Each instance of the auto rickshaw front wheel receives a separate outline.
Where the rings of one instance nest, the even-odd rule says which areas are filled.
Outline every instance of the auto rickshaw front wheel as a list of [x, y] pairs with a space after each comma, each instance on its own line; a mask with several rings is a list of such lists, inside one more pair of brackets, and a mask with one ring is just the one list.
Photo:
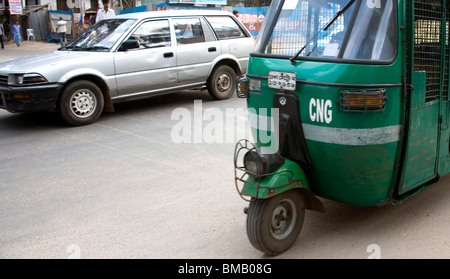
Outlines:
[[257, 249], [271, 256], [275, 256], [280, 254], [289, 249], [295, 242], [303, 226], [305, 211], [303, 199], [299, 191], [293, 189], [267, 199], [252, 199], [247, 210], [247, 235], [252, 245]]

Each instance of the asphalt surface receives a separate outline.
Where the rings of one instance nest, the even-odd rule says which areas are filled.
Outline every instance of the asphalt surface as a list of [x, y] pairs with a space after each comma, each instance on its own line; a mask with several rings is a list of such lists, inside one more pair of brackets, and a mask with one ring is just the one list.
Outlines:
[[[179, 122], [172, 119], [173, 112], [178, 108], [194, 112], [194, 100], [201, 100], [203, 111], [210, 109], [226, 110], [245, 107], [245, 101], [236, 97], [223, 101], [213, 101], [205, 91], [186, 91], [136, 102], [129, 102], [117, 105], [115, 113], [105, 113], [96, 124], [80, 127], [68, 127], [53, 113], [13, 114], [0, 110], [0, 258], [106, 258], [205, 259], [258, 259], [267, 257], [253, 248], [247, 239], [243, 209], [248, 204], [239, 198], [234, 186], [233, 159], [234, 143], [173, 143], [172, 128]], [[450, 177], [446, 176], [438, 183], [399, 205], [363, 208], [323, 200], [327, 213], [307, 212], [300, 237], [290, 250], [276, 258], [284, 259], [407, 258], [450, 258], [450, 186]], [[0, 52], [0, 60], [56, 49], [57, 44], [31, 43], [29, 47], [8, 46]], [[224, 123], [223, 131], [230, 131], [234, 126]]]

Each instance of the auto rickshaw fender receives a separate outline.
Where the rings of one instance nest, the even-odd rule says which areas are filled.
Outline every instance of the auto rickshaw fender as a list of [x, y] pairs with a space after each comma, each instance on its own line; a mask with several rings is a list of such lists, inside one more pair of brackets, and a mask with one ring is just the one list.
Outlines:
[[249, 176], [245, 182], [240, 193], [244, 196], [248, 196], [259, 199], [267, 199], [292, 189], [300, 192], [304, 200], [305, 209], [322, 212], [326, 212], [322, 202], [310, 191], [309, 185], [305, 174], [302, 168], [298, 164], [293, 161], [286, 159], [283, 165], [281, 166], [275, 171], [273, 173], [256, 178], [256, 177]]

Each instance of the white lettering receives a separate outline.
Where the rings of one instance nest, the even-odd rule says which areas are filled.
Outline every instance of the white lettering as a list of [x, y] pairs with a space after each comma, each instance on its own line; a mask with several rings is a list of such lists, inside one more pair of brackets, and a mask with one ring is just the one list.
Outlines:
[[369, 244], [366, 250], [367, 253], [371, 253], [368, 257], [368, 259], [381, 259], [381, 249], [379, 245], [375, 244]]
[[[225, 112], [218, 108], [211, 108], [203, 109], [202, 100], [195, 100], [193, 111], [186, 108], [177, 108], [171, 113], [171, 121], [178, 121], [171, 130], [171, 138], [174, 143], [204, 143], [208, 144], [227, 143], [234, 143], [240, 139], [249, 137], [254, 130], [257, 141], [263, 144], [268, 149], [263, 151], [270, 154], [277, 151], [279, 138], [278, 130], [279, 122], [279, 109], [275, 108], [268, 109], [264, 108], [257, 109], [251, 108], [246, 109], [242, 108], [226, 108]], [[250, 127], [254, 129], [252, 132]]]
[[174, 125], [171, 131], [171, 137], [174, 143], [189, 143], [191, 140], [191, 115], [189, 110], [185, 108], [177, 108], [172, 112], [171, 116], [171, 120], [179, 120], [181, 121]]
[[328, 124], [332, 122], [332, 104], [331, 100], [315, 99], [312, 98], [310, 101], [309, 108], [309, 112], [310, 118], [312, 122], [317, 122], [324, 123], [324, 122]]
[[311, 99], [310, 102], [309, 106], [310, 116], [311, 121], [315, 122], [316, 120], [316, 115], [315, 110], [314, 112], [312, 108], [314, 105], [314, 107], [316, 106], [315, 99]]
[[79, 245], [77, 244], [70, 244], [66, 249], [66, 253], [70, 253], [68, 257], [66, 258], [71, 259], [80, 259], [81, 257], [81, 250]]
[[324, 111], [323, 109], [324, 107], [324, 100], [318, 100], [316, 101], [317, 109], [317, 113], [318, 117], [317, 122], [319, 122], [323, 123], [323, 117], [324, 119], [323, 115]]
[[332, 104], [331, 100], [327, 100], [325, 103], [325, 121], [327, 124], [331, 123], [332, 119], [332, 112], [331, 107], [332, 109]]
[[366, 2], [368, 7], [372, 9], [375, 8], [381, 8], [381, 4], [380, 0], [367, 0], [367, 2]]

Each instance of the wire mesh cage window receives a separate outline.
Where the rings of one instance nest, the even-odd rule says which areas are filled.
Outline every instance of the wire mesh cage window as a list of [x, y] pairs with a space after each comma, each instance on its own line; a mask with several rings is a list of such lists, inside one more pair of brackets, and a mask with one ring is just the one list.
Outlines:
[[[444, 9], [441, 1], [417, 0], [414, 3], [414, 71], [426, 71], [426, 102], [439, 99], [441, 87], [441, 76], [442, 42], [444, 37], [443, 24], [443, 17]], [[449, 29], [447, 25], [445, 29]], [[448, 81], [446, 83], [448, 88]]]

